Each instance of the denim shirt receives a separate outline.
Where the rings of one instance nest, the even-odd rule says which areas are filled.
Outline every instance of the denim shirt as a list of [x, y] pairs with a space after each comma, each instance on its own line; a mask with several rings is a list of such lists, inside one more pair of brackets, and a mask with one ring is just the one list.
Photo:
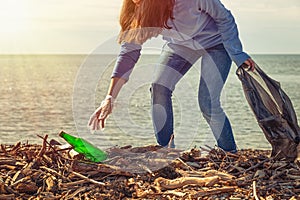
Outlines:
[[[243, 51], [241, 42], [239, 38], [238, 30], [234, 18], [229, 10], [224, 7], [220, 0], [176, 0], [173, 12], [174, 19], [168, 21], [168, 25], [173, 28], [170, 30], [164, 30], [162, 33], [163, 38], [166, 42], [166, 44], [177, 44], [174, 46], [182, 45], [197, 50], [210, 48], [220, 44], [223, 44], [230, 57], [237, 66], [241, 66], [250, 56]], [[137, 44], [123, 42], [121, 45], [121, 49], [115, 65], [112, 77], [121, 77], [127, 80], [135, 64], [139, 58], [142, 46]]]

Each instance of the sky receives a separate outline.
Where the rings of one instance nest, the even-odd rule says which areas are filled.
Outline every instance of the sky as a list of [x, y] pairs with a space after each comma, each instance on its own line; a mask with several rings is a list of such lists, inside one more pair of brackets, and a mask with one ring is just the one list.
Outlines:
[[[73, 54], [89, 53], [106, 41], [117, 35], [120, 29], [118, 21], [122, 0], [88, 0], [84, 1], [80, 0], [0, 0], [0, 54], [36, 54], [51, 53], [58, 54], [62, 53], [67, 54]], [[300, 54], [300, 0], [221, 0], [224, 5], [231, 11], [235, 18], [239, 28], [240, 36], [245, 51], [252, 54], [268, 53], [273, 54]]]

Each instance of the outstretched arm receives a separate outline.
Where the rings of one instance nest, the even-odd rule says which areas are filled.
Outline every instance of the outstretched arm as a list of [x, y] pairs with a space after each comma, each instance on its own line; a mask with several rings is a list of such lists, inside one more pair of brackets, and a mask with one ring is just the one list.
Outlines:
[[101, 125], [101, 128], [104, 128], [104, 124], [106, 119], [108, 116], [112, 111], [113, 107], [113, 103], [114, 99], [116, 99], [122, 87], [126, 82], [126, 80], [121, 78], [115, 77], [114, 76], [111, 80], [107, 96], [106, 97], [102, 102], [100, 106], [95, 111], [91, 116], [89, 120], [88, 125], [90, 126], [91, 130], [99, 130]]
[[100, 128], [104, 128], [105, 121], [108, 116], [112, 111], [113, 107], [113, 102], [117, 97], [122, 87], [128, 80], [132, 70], [134, 66], [140, 57], [141, 45], [134, 44], [130, 43], [122, 43], [121, 50], [115, 65], [110, 84], [107, 94], [106, 98], [103, 100], [101, 104], [90, 117], [88, 124], [91, 130], [99, 130]]

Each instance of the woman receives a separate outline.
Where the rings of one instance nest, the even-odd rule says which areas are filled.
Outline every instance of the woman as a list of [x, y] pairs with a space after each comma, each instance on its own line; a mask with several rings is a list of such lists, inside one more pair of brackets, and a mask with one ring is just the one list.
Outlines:
[[232, 61], [239, 67], [244, 63], [248, 66], [250, 70], [254, 70], [255, 63], [247, 54], [243, 52], [241, 43], [238, 36], [238, 31], [233, 16], [223, 5], [219, 0], [124, 0], [120, 18], [121, 30], [119, 37], [119, 41], [121, 44], [121, 50], [115, 66], [107, 96], [98, 109], [94, 112], [89, 121], [92, 130], [99, 129], [100, 125], [104, 128], [104, 122], [107, 117], [112, 111], [112, 105], [113, 101], [117, 96], [121, 88], [128, 79], [131, 72], [140, 55], [141, 45], [150, 38], [162, 33], [163, 39], [167, 41], [164, 46], [151, 88], [152, 104], [152, 118], [157, 142], [162, 146], [174, 147], [173, 132], [173, 119], [172, 102], [171, 97], [177, 83], [182, 77], [201, 56], [202, 58], [198, 98], [200, 109], [204, 117], [210, 126], [217, 142], [218, 146], [226, 151], [233, 152], [237, 151], [230, 123], [220, 104], [220, 97], [222, 89], [229, 73]]

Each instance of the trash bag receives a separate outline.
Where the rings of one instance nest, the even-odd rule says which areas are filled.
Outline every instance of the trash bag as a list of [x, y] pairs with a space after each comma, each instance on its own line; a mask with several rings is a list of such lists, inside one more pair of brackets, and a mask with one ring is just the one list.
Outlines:
[[272, 152], [271, 157], [276, 156], [276, 159], [285, 159], [293, 162], [297, 157], [297, 149], [300, 139], [300, 130], [295, 112], [291, 101], [287, 95], [282, 89], [279, 82], [272, 79], [257, 66], [254, 71], [249, 71], [243, 65], [237, 69], [236, 73], [242, 84], [245, 96], [266, 138], [272, 147]]

